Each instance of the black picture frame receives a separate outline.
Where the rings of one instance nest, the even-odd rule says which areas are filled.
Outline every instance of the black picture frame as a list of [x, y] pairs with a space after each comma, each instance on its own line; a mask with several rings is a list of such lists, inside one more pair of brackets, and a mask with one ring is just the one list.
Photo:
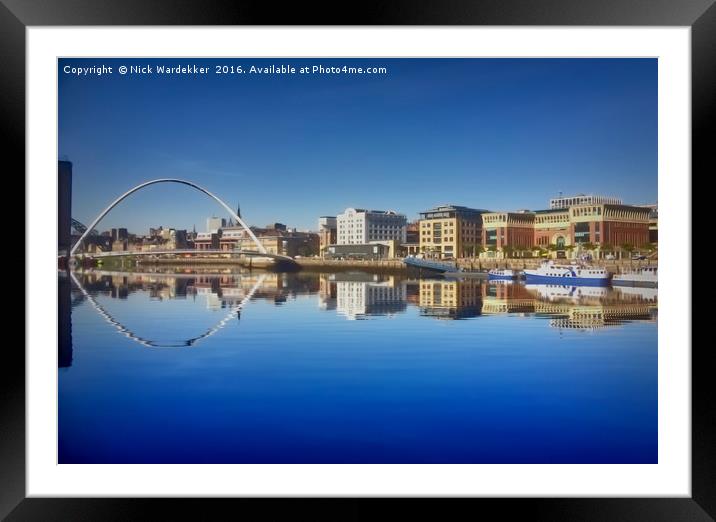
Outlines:
[[[0, 0], [0, 118], [6, 149], [5, 164], [13, 163], [17, 173], [25, 169], [25, 30], [28, 26], [79, 25], [422, 25], [689, 26], [692, 32], [692, 178], [716, 172], [711, 135], [715, 135], [716, 77], [716, 0], [599, 0], [511, 0], [422, 2], [407, 0], [388, 2], [360, 2], [348, 18], [345, 3], [334, 3], [331, 9], [297, 2], [280, 9], [268, 2], [219, 0], [176, 0], [172, 2], [157, 0]], [[501, 517], [518, 514], [537, 520], [714, 520], [716, 516], [716, 396], [711, 382], [714, 366], [706, 343], [692, 345], [692, 496], [688, 498], [570, 498], [410, 500], [366, 499], [336, 499], [318, 504], [315, 499], [127, 499], [25, 498], [25, 356], [19, 344], [5, 343], [0, 398], [0, 516], [9, 520], [123, 520], [148, 518], [149, 509], [161, 508], [164, 519], [171, 516], [170, 510], [203, 519], [210, 518], [216, 502], [231, 509], [261, 508], [265, 518], [276, 519], [278, 511], [286, 511], [291, 518], [308, 514], [313, 520], [327, 518], [342, 520], [369, 517], [390, 507], [446, 518], [465, 509], [474, 514], [499, 511]]]

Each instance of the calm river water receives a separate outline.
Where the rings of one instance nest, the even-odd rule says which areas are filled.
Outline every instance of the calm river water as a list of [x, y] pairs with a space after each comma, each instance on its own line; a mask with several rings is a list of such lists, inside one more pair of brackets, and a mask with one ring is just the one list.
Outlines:
[[311, 274], [226, 271], [209, 274], [181, 268], [172, 273], [89, 272], [60, 275], [59, 412], [59, 463], [657, 463], [657, 294], [655, 289], [567, 287], [473, 280], [417, 279], [361, 273]]

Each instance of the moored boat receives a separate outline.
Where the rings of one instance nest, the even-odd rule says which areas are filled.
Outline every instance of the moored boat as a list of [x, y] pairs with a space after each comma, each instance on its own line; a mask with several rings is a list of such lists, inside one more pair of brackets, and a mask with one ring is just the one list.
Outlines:
[[657, 267], [652, 266], [648, 266], [614, 275], [611, 282], [615, 285], [626, 286], [635, 286], [654, 287], [658, 286]]
[[608, 286], [611, 275], [605, 268], [590, 266], [573, 264], [569, 265], [559, 265], [550, 260], [544, 262], [536, 269], [524, 269], [527, 284], [551, 283], [553, 284], [566, 285]]
[[511, 269], [492, 269], [488, 271], [488, 279], [493, 280], [513, 280], [518, 277], [518, 273]]

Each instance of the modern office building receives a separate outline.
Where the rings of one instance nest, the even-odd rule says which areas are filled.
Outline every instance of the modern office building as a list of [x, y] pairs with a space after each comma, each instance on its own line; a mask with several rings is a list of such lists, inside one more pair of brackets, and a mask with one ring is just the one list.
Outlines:
[[574, 196], [560, 196], [550, 200], [550, 209], [562, 209], [577, 205], [611, 204], [616, 205], [622, 205], [623, 203], [621, 199], [613, 197], [579, 194]]
[[568, 209], [551, 209], [536, 211], [534, 221], [534, 246], [546, 249], [551, 243], [561, 249], [572, 244], [572, 234]]
[[484, 248], [501, 250], [505, 247], [516, 249], [531, 249], [534, 243], [535, 227], [535, 213], [526, 211], [519, 212], [487, 212], [482, 215], [483, 222], [482, 227], [482, 244]]
[[420, 213], [421, 218], [419, 224], [419, 248], [421, 253], [429, 257], [445, 258], [464, 257], [476, 256], [477, 248], [482, 242], [482, 215], [490, 211], [453, 205], [443, 205]]
[[347, 208], [344, 213], [338, 215], [336, 219], [337, 225], [337, 245], [346, 245], [367, 244], [373, 241], [396, 240], [402, 243], [406, 241], [406, 227], [407, 221], [406, 216], [392, 211], [370, 210], [351, 208]]
[[503, 251], [505, 246], [517, 249], [541, 248], [546, 249], [552, 244], [559, 250], [587, 243], [598, 245], [608, 244], [617, 247], [624, 244], [630, 244], [638, 248], [650, 241], [650, 227], [654, 226], [650, 216], [653, 214], [653, 208], [646, 206], [603, 204], [585, 204], [571, 206], [564, 209], [553, 209], [533, 211], [483, 213], [483, 246], [490, 251], [492, 246], [499, 251]]
[[71, 214], [72, 192], [72, 162], [60, 160], [58, 163], [58, 253], [67, 254], [72, 246], [71, 236], [72, 218]]
[[635, 247], [641, 247], [649, 242], [650, 208], [627, 205], [603, 204], [599, 205], [577, 205], [569, 208], [569, 215], [573, 244], [578, 245], [582, 243], [619, 245], [629, 244]]

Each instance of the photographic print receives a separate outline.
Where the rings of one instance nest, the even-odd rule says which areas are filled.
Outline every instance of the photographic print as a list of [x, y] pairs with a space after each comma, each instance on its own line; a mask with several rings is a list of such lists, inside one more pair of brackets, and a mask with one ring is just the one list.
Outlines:
[[658, 294], [657, 58], [287, 58], [58, 58], [58, 464], [268, 463], [307, 464], [658, 464], [657, 384]]

